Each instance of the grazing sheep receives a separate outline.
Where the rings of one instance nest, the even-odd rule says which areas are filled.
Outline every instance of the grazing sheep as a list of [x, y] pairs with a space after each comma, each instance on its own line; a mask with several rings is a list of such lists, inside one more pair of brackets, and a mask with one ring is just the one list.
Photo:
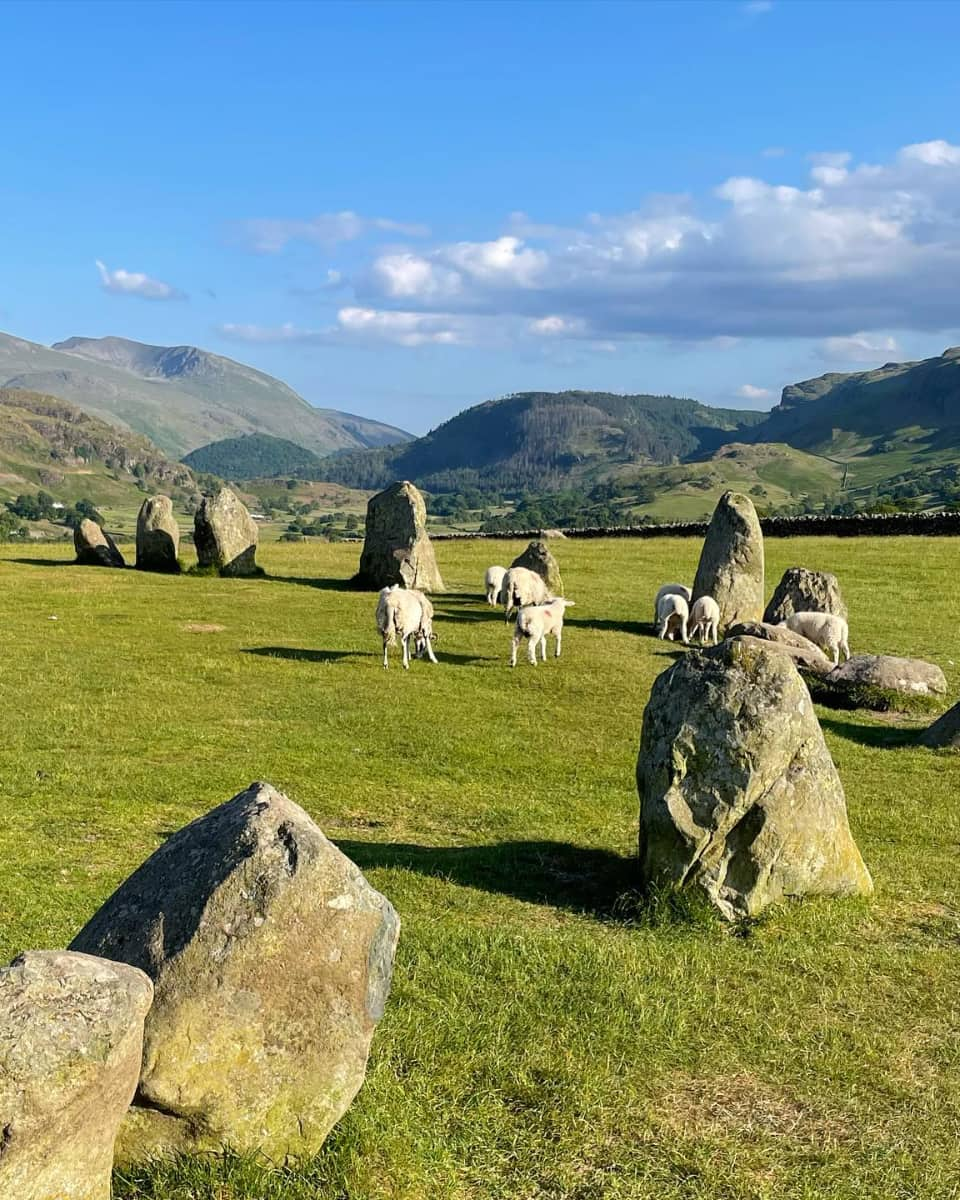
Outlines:
[[377, 624], [383, 639], [383, 668], [388, 669], [388, 648], [396, 644], [398, 635], [401, 643], [404, 669], [409, 669], [409, 641], [413, 637], [416, 657], [422, 657], [425, 652], [431, 662], [437, 663], [431, 643], [435, 638], [432, 629], [433, 609], [431, 601], [420, 591], [413, 589], [405, 589], [396, 584], [380, 590], [377, 610]]
[[540, 646], [542, 660], [546, 661], [547, 636], [552, 634], [555, 638], [555, 658], [561, 655], [562, 630], [565, 609], [574, 605], [574, 601], [566, 598], [553, 599], [547, 603], [521, 607], [517, 614], [514, 633], [511, 646], [510, 666], [515, 667], [518, 647], [523, 638], [528, 639], [527, 654], [530, 665], [537, 665], [536, 654], [537, 646]]
[[790, 615], [779, 624], [806, 638], [820, 648], [828, 657], [832, 655], [834, 666], [839, 665], [841, 651], [846, 659], [851, 658], [848, 642], [848, 622], [837, 614], [802, 611]]
[[516, 609], [533, 605], [541, 605], [553, 599], [544, 580], [535, 572], [523, 567], [511, 567], [505, 574], [500, 593], [500, 601], [505, 607], [505, 619], [509, 620], [511, 613]]
[[670, 640], [676, 640], [676, 633], [679, 631], [683, 644], [688, 644], [688, 634], [687, 629], [689, 617], [688, 605], [683, 595], [676, 593], [667, 593], [660, 597], [657, 607], [658, 638], [666, 639], [669, 632]]
[[659, 619], [658, 614], [660, 600], [663, 596], [671, 594], [677, 594], [683, 597], [687, 604], [689, 605], [691, 601], [691, 590], [687, 586], [677, 583], [668, 583], [660, 587], [655, 598], [654, 617], [655, 624]]
[[487, 603], [492, 606], [496, 606], [499, 602], [500, 593], [507, 570], [500, 566], [489, 566], [485, 573], [485, 587]]
[[713, 645], [717, 645], [720, 616], [719, 605], [711, 596], [702, 596], [695, 601], [690, 610], [689, 619], [689, 636], [692, 641], [696, 637], [701, 643], [708, 642]]

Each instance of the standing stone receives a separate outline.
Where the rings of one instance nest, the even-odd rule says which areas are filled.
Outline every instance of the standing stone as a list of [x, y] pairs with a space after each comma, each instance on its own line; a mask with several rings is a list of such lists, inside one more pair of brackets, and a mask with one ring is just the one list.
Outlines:
[[173, 514], [173, 506], [170, 498], [161, 495], [147, 498], [138, 513], [136, 541], [136, 568], [142, 570], [170, 573], [179, 573], [179, 528]]
[[199, 567], [213, 567], [223, 576], [254, 576], [262, 573], [255, 561], [258, 538], [258, 528], [245, 506], [230, 488], [224, 487], [212, 495], [205, 495], [195, 515], [195, 530], [194, 537]]
[[777, 624], [796, 612], [819, 612], [830, 613], [847, 619], [848, 611], [842, 597], [838, 580], [833, 573], [814, 571], [801, 567], [792, 567], [784, 573], [764, 613], [763, 622]]
[[430, 593], [437, 593], [445, 590], [436, 562], [433, 548], [426, 531], [426, 508], [422, 493], [409, 481], [398, 481], [368, 500], [364, 542], [358, 571], [353, 582], [359, 586], [376, 590], [396, 584]]
[[640, 805], [640, 867], [647, 887], [694, 886], [729, 920], [752, 915], [785, 896], [869, 894], [873, 884], [849, 830], [844, 794], [806, 687], [789, 658], [772, 647], [747, 639], [734, 639], [683, 658], [655, 681], [644, 716], [637, 770]]
[[923, 732], [920, 738], [921, 744], [933, 748], [960, 748], [960, 702], [952, 707], [934, 722]]
[[729, 491], [722, 495], [716, 507], [706, 534], [693, 587], [693, 602], [705, 595], [711, 596], [720, 605], [720, 630], [738, 622], [760, 620], [763, 609], [764, 583], [764, 553], [762, 532], [753, 503], [747, 496]]
[[144, 1020], [154, 991], [149, 979], [138, 969], [73, 952], [26, 952], [0, 971], [0, 1196], [7, 1200], [109, 1200], [115, 1137], [133, 1096], [140, 1069]]
[[392, 906], [326, 837], [302, 809], [267, 784], [257, 783], [172, 836], [117, 890], [75, 939], [73, 946], [141, 967], [155, 981], [155, 1001], [146, 1025], [142, 1070], [137, 1098], [118, 1140], [118, 1159], [128, 1161], [177, 1150], [192, 1151], [228, 1143], [244, 1150], [262, 1149], [270, 1158], [315, 1153], [361, 1087], [374, 1028], [381, 1017], [388, 992], [400, 922]]
[[90, 518], [84, 518], [74, 529], [74, 542], [77, 564], [124, 568], [125, 564], [124, 558], [109, 534]]
[[530, 542], [522, 554], [513, 560], [510, 567], [522, 567], [535, 572], [544, 580], [550, 593], [557, 598], [564, 595], [563, 583], [558, 563], [543, 539]]

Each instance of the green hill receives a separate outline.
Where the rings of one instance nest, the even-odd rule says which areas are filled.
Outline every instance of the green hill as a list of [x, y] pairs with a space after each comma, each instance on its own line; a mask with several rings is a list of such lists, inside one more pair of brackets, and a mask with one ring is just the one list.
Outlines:
[[182, 461], [194, 470], [215, 474], [225, 479], [244, 480], [294, 474], [298, 470], [316, 467], [321, 460], [312, 452], [291, 441], [262, 434], [252, 434], [241, 437], [222, 440], [197, 449], [184, 457]]

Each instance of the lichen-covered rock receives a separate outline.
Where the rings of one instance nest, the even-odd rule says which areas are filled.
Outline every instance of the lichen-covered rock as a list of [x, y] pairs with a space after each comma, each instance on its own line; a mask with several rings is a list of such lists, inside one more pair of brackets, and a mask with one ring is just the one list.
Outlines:
[[302, 809], [268, 785], [259, 782], [169, 838], [104, 905], [73, 942], [73, 947], [139, 966], [155, 981], [155, 1001], [146, 1025], [142, 1071], [136, 1101], [117, 1141], [118, 1160], [128, 1161], [174, 1150], [194, 1150], [226, 1143], [275, 1156], [315, 1153], [362, 1085], [372, 1036], [388, 993], [400, 920], [391, 905], [326, 837]]
[[253, 576], [261, 573], [255, 562], [258, 539], [258, 528], [243, 503], [230, 488], [224, 487], [212, 495], [205, 495], [196, 513], [194, 538], [199, 567], [213, 567], [223, 576]]
[[136, 568], [142, 570], [169, 573], [178, 573], [180, 569], [178, 557], [180, 532], [173, 513], [172, 501], [167, 496], [159, 495], [146, 498], [138, 514], [136, 537]]
[[819, 612], [830, 613], [847, 619], [848, 611], [842, 597], [838, 580], [832, 573], [809, 570], [802, 567], [792, 567], [784, 573], [764, 613], [763, 622], [777, 624], [796, 612]]
[[947, 694], [947, 683], [941, 667], [923, 660], [884, 655], [861, 654], [852, 656], [830, 672], [827, 681], [831, 687], [838, 690], [870, 687], [913, 696], [934, 696]]
[[790, 660], [771, 646], [748, 639], [732, 639], [707, 650], [688, 654], [656, 680], [644, 716], [637, 770], [640, 805], [640, 867], [646, 886], [690, 886], [700, 889], [726, 918], [752, 916], [784, 896], [869, 894], [873, 884], [849, 830], [843, 789], [819, 727], [807, 688]]
[[140, 970], [78, 953], [37, 951], [23, 954], [0, 973], [0, 1196], [5, 1200], [109, 1200], [115, 1137], [135, 1090], [140, 1068], [144, 1020], [154, 992], [150, 981]]
[[121, 568], [125, 567], [125, 560], [110, 535], [91, 519], [85, 518], [74, 528], [74, 542], [77, 564]]
[[543, 539], [530, 542], [524, 551], [512, 561], [511, 567], [521, 567], [533, 571], [542, 578], [553, 596], [560, 597], [564, 595], [564, 586], [558, 563]]
[[763, 609], [764, 583], [764, 550], [762, 532], [753, 503], [747, 496], [730, 491], [721, 496], [714, 511], [704, 542], [694, 583], [692, 601], [709, 594], [719, 605], [721, 631], [738, 622], [760, 620]]
[[430, 593], [444, 592], [444, 588], [431, 543], [426, 531], [426, 507], [421, 492], [410, 481], [398, 481], [368, 500], [364, 542], [358, 571], [353, 581], [358, 586], [375, 590], [396, 584]]
[[833, 665], [820, 648], [801, 635], [785, 627], [764, 622], [741, 622], [727, 629], [727, 638], [747, 638], [760, 640], [790, 657], [801, 671], [806, 671], [819, 676], [825, 676], [833, 669]]
[[932, 748], [960, 748], [960, 703], [953, 706], [924, 731], [920, 739], [922, 744]]

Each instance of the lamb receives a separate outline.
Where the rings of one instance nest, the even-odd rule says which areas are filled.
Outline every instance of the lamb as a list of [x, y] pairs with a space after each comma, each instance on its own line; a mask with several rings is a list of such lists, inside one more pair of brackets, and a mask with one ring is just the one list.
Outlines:
[[711, 596], [702, 596], [695, 601], [690, 610], [689, 621], [689, 636], [691, 640], [697, 638], [701, 643], [708, 642], [713, 645], [717, 645], [720, 616], [719, 605]]
[[832, 656], [834, 666], [839, 665], [841, 651], [846, 659], [851, 658], [848, 642], [848, 622], [836, 614], [807, 611], [800, 611], [789, 616], [779, 624], [806, 638], [817, 646], [828, 656]]
[[505, 605], [505, 619], [509, 620], [511, 613], [515, 610], [526, 606], [541, 605], [553, 599], [542, 577], [535, 572], [523, 567], [511, 567], [505, 574], [500, 593], [499, 601]]
[[487, 603], [492, 606], [498, 605], [504, 577], [507, 573], [506, 569], [500, 566], [489, 566], [485, 573], [485, 587]]
[[657, 611], [658, 637], [665, 640], [669, 634], [671, 640], [676, 640], [676, 633], [679, 631], [683, 644], [688, 644], [688, 634], [687, 630], [689, 617], [688, 605], [683, 595], [676, 593], [666, 593], [658, 600]]
[[522, 638], [528, 639], [527, 656], [531, 665], [537, 666], [536, 651], [539, 644], [542, 660], [546, 661], [547, 636], [552, 634], [555, 638], [555, 657], [559, 657], [561, 653], [562, 629], [565, 609], [574, 606], [575, 602], [568, 599], [551, 599], [548, 603], [521, 607], [517, 614], [514, 633], [511, 646], [510, 666], [515, 668], [518, 648]]
[[660, 600], [664, 596], [670, 594], [677, 594], [683, 597], [688, 605], [691, 603], [691, 590], [687, 586], [677, 583], [668, 583], [660, 587], [655, 598], [654, 619], [655, 624], [659, 619], [658, 614]]
[[425, 652], [431, 662], [437, 663], [431, 644], [435, 637], [432, 630], [433, 608], [431, 601], [420, 591], [413, 589], [405, 589], [396, 584], [380, 590], [377, 611], [377, 624], [383, 639], [383, 668], [388, 669], [388, 648], [395, 645], [398, 635], [401, 643], [404, 669], [409, 669], [409, 640], [414, 638], [415, 656], [421, 658]]

